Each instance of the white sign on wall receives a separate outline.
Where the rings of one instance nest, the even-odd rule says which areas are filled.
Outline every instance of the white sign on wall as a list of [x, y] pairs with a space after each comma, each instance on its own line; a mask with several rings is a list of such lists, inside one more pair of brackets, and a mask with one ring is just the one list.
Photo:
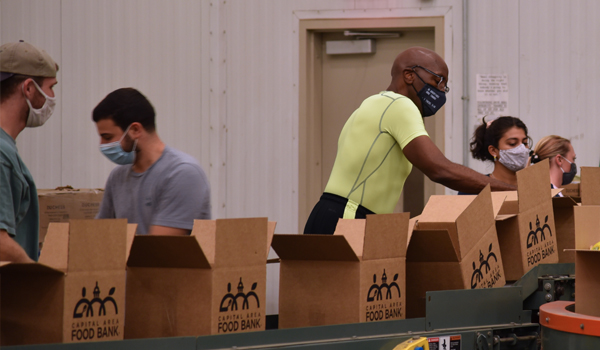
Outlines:
[[487, 115], [509, 115], [508, 108], [508, 76], [505, 74], [476, 74], [476, 85], [477, 113], [477, 117], [481, 118]]

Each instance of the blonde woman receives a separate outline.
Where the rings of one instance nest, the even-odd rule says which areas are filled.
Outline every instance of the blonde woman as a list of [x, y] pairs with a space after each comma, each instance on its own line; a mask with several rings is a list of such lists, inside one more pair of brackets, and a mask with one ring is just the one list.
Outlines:
[[[570, 141], [562, 137], [555, 135], [551, 135], [543, 138], [536, 145], [531, 158], [531, 163], [534, 164], [545, 159], [550, 159], [550, 177], [552, 188], [557, 188], [571, 183], [577, 172], [576, 159], [576, 155]], [[558, 196], [563, 196], [561, 192]]]

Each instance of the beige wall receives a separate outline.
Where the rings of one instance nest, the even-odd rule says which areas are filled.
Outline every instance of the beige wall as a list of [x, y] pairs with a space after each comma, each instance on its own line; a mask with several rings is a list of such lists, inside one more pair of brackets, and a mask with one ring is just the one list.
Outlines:
[[[302, 1], [257, 0], [1, 0], [0, 5], [0, 38], [2, 43], [24, 39], [46, 49], [59, 63], [58, 107], [52, 119], [41, 128], [25, 130], [18, 139], [18, 146], [40, 189], [68, 185], [77, 187], [102, 187], [113, 165], [100, 154], [97, 148], [98, 140], [90, 116], [91, 110], [110, 91], [123, 86], [135, 86], [150, 98], [158, 112], [158, 132], [167, 143], [196, 157], [210, 176], [213, 194], [213, 211], [215, 218], [265, 216], [278, 222], [277, 233], [293, 233], [297, 231], [298, 176], [299, 20], [310, 18], [362, 18], [443, 16], [445, 25], [445, 55], [450, 67], [450, 99], [446, 107], [446, 155], [454, 161], [462, 162], [462, 4], [461, 0], [401, 1], [319, 0]], [[595, 59], [600, 52], [600, 2], [593, 0], [569, 1], [494, 1], [469, 1], [470, 114], [468, 118], [471, 129], [475, 123], [474, 79], [476, 73], [505, 73], [509, 75], [511, 112], [526, 121], [535, 140], [551, 132], [573, 138], [579, 165], [597, 166], [600, 156], [600, 139], [594, 137], [600, 128], [593, 104], [600, 72]], [[276, 309], [277, 299], [271, 298], [267, 310]], [[485, 172], [481, 164], [471, 160], [472, 167]], [[271, 282], [278, 272], [270, 269]], [[276, 280], [268, 287], [276, 291]]]

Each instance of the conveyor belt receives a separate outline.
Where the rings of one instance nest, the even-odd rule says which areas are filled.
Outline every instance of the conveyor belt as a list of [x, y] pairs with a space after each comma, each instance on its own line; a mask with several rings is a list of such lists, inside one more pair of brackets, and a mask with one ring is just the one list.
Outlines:
[[[451, 336], [459, 337], [461, 350], [483, 349], [539, 349], [539, 324], [532, 321], [532, 316], [537, 319], [538, 302], [545, 303], [549, 293], [554, 299], [557, 290], [547, 289], [549, 283], [562, 288], [561, 298], [572, 298], [572, 293], [568, 288], [574, 274], [574, 264], [549, 264], [536, 267], [513, 285], [501, 288], [427, 292], [426, 318], [289, 329], [270, 330], [258, 332], [192, 337], [146, 339], [105, 342], [2, 347], [7, 350], [146, 350], [171, 349], [187, 350], [232, 349], [342, 349], [346, 350], [361, 349], [392, 349], [402, 342], [416, 335], [442, 339]], [[446, 350], [455, 350], [447, 346]]]

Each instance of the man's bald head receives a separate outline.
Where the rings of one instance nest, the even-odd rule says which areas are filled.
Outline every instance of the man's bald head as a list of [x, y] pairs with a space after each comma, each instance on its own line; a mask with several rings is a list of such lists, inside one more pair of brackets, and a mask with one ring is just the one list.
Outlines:
[[442, 58], [435, 52], [426, 48], [420, 47], [412, 47], [398, 54], [393, 64], [391, 72], [392, 80], [387, 90], [395, 92], [411, 99], [423, 114], [423, 107], [417, 93], [427, 84], [436, 89], [444, 92], [448, 78], [448, 67]]
[[448, 67], [442, 58], [435, 52], [426, 48], [420, 47], [412, 47], [400, 53], [396, 58], [393, 64], [391, 74], [393, 80], [406, 69], [409, 69], [415, 66], [422, 66], [434, 71], [444, 70], [447, 76]]

